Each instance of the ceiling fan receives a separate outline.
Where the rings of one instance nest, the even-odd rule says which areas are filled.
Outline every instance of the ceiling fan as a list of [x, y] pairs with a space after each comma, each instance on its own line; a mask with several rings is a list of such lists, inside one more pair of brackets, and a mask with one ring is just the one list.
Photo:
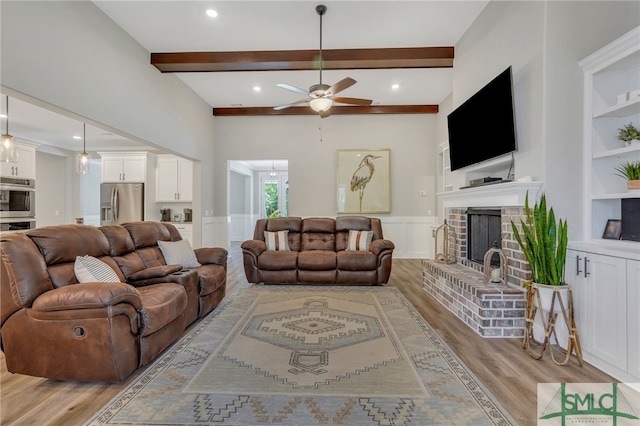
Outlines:
[[319, 84], [311, 85], [308, 91], [284, 83], [276, 84], [280, 87], [301, 94], [307, 95], [310, 98], [288, 104], [274, 107], [275, 110], [280, 110], [288, 108], [292, 106], [308, 103], [313, 110], [319, 113], [321, 118], [329, 117], [330, 113], [330, 109], [333, 103], [337, 103], [364, 106], [371, 106], [372, 100], [356, 98], [335, 97], [335, 95], [355, 84], [356, 80], [348, 77], [343, 79], [331, 86], [322, 83], [322, 18], [328, 8], [324, 5], [317, 5], [316, 11], [320, 17], [320, 38], [319, 61], [320, 80]]

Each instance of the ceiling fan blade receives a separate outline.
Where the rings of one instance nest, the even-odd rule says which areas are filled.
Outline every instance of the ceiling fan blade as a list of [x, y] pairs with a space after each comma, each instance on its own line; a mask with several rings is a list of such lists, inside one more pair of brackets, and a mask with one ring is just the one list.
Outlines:
[[370, 106], [373, 100], [356, 98], [332, 97], [333, 101], [337, 103], [349, 104], [361, 106]]
[[305, 95], [309, 95], [309, 92], [306, 90], [301, 89], [297, 87], [293, 86], [283, 83], [278, 83], [277, 86], [285, 89], [299, 93]]
[[351, 78], [347, 77], [342, 80], [336, 83], [328, 89], [326, 90], [325, 94], [328, 95], [332, 96], [350, 87], [356, 83], [356, 80], [355, 80]]
[[288, 104], [277, 106], [272, 109], [276, 110], [281, 110], [294, 106], [304, 104], [310, 102], [307, 100], [302, 100]]

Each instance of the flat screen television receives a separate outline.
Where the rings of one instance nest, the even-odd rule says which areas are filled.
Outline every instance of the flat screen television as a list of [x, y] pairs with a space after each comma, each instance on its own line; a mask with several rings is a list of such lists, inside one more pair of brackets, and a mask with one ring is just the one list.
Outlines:
[[449, 150], [451, 170], [455, 170], [513, 152], [517, 150], [512, 83], [512, 71], [509, 67], [448, 115]]

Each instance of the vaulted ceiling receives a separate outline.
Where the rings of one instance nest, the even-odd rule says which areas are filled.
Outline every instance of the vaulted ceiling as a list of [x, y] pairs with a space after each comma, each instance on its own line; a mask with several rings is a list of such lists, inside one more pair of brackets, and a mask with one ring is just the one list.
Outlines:
[[[487, 1], [304, 1], [93, 1], [97, 6], [151, 53], [149, 61], [163, 73], [173, 73], [211, 105], [214, 115], [262, 115], [315, 113], [307, 106], [274, 111], [272, 107], [303, 100], [305, 96], [277, 87], [277, 83], [285, 83], [305, 90], [319, 82], [318, 62], [320, 22], [315, 8], [320, 2], [328, 6], [322, 25], [323, 63], [323, 83], [330, 85], [346, 77], [354, 78], [358, 83], [339, 94], [344, 97], [373, 99], [372, 107], [333, 107], [332, 114], [359, 113], [435, 113], [438, 105], [452, 90], [453, 47], [486, 5]], [[205, 12], [210, 9], [217, 11], [217, 17], [209, 17]]]
[[[315, 59], [319, 48], [319, 18], [315, 9], [321, 2], [329, 8], [323, 18], [323, 83], [332, 84], [348, 76], [357, 80], [357, 84], [343, 91], [342, 96], [373, 99], [372, 107], [334, 107], [331, 114], [356, 113], [435, 113], [438, 106], [452, 91], [452, 59], [455, 66], [454, 46], [489, 1], [337, 1], [327, 0], [265, 1], [171, 0], [117, 1], [104, 0], [93, 3], [149, 52], [149, 61], [170, 78], [174, 74], [211, 106], [218, 116], [239, 115], [272, 115], [278, 113], [272, 107], [297, 101], [305, 97], [275, 85], [282, 82], [304, 89], [320, 81]], [[11, 133], [20, 139], [78, 151], [81, 142], [70, 137], [82, 133], [82, 122], [66, 113], [11, 99]], [[145, 149], [144, 145], [116, 134], [114, 130], [87, 125], [87, 148], [93, 151], [108, 149]], [[300, 114], [314, 113], [307, 107], [283, 109], [283, 113]], [[205, 15], [210, 7], [218, 12], [216, 19]]]

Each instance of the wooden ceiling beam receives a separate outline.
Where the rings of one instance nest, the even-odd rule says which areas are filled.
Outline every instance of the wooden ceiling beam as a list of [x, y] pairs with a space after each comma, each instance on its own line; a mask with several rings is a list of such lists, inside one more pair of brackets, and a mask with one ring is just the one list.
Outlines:
[[[173, 72], [222, 72], [245, 71], [286, 71], [317, 70], [318, 50], [289, 50], [287, 51], [247, 51], [225, 52], [193, 52], [151, 53], [151, 64], [164, 73]], [[436, 68], [453, 67], [454, 47], [418, 47], [414, 48], [383, 48], [323, 50], [323, 70], [360, 69], [381, 69]]]
[[[373, 114], [434, 114], [438, 113], [438, 105], [389, 105], [385, 106], [379, 105], [377, 106], [335, 106], [331, 107], [331, 115], [350, 115]], [[234, 107], [230, 108], [213, 108], [213, 116], [262, 116], [269, 115], [273, 116], [278, 115], [319, 115], [309, 107], [292, 107], [281, 110], [275, 110], [271, 107]]]

